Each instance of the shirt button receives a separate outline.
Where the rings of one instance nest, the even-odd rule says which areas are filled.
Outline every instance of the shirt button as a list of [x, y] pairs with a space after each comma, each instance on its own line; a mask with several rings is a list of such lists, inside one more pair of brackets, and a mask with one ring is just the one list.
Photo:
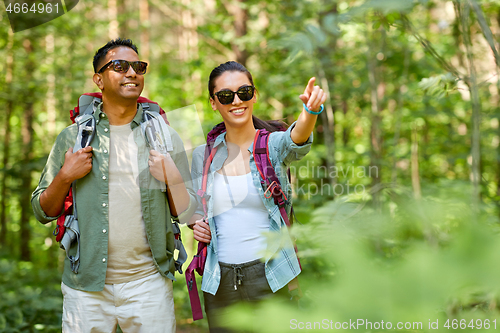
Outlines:
[[106, 149], [102, 152], [105, 154], [109, 153], [108, 152]]
[[102, 261], [104, 264], [106, 262], [106, 258], [103, 258]]
[[105, 116], [104, 112], [103, 114], [102, 112], [100, 115], [101, 118], [104, 118]]
[[106, 207], [106, 203], [102, 203], [102, 206], [105, 207]]
[[108, 128], [105, 128], [104, 131], [107, 132], [109, 131]]
[[105, 233], [108, 231], [105, 229], [103, 229], [102, 232]]
[[106, 176], [102, 176], [102, 180], [106, 180], [108, 178]]

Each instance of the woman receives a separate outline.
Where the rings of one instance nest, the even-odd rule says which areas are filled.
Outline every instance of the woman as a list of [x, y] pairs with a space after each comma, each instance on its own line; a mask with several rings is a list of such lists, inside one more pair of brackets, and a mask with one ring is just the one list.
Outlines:
[[[190, 221], [196, 241], [208, 243], [202, 286], [204, 293], [205, 307], [211, 332], [228, 332], [221, 327], [220, 309], [240, 301], [257, 301], [271, 295], [284, 287], [300, 273], [300, 266], [284, 220], [273, 198], [267, 198], [253, 155], [253, 144], [257, 129], [264, 128], [271, 132], [268, 142], [269, 157], [286, 197], [291, 197], [291, 192], [286, 173], [289, 163], [303, 157], [310, 149], [312, 141], [312, 131], [327, 95], [318, 86], [314, 86], [315, 78], [310, 79], [303, 94], [299, 96], [304, 105], [298, 120], [285, 131], [279, 131], [280, 122], [265, 122], [253, 116], [253, 106], [256, 101], [255, 89], [252, 76], [244, 66], [233, 60], [218, 66], [211, 72], [208, 85], [212, 109], [219, 112], [222, 116], [226, 132], [217, 137], [213, 146], [216, 150], [208, 172], [206, 188], [206, 220], [200, 197], [197, 211]], [[195, 191], [202, 189], [202, 175], [205, 164], [205, 146], [200, 146], [193, 152], [192, 177]], [[267, 243], [263, 232], [286, 232], [286, 238]]]

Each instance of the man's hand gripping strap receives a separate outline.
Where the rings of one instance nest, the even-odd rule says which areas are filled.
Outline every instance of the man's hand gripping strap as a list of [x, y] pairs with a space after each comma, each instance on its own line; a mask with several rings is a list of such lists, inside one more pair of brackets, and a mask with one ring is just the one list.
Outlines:
[[[65, 232], [60, 243], [60, 247], [66, 251], [66, 255], [70, 262], [72, 271], [77, 275], [80, 262], [80, 234], [77, 216], [76, 199], [76, 181], [72, 182], [73, 210], [73, 215], [67, 215], [64, 222]], [[73, 152], [76, 153], [77, 151], [90, 145], [95, 135], [96, 127], [96, 123], [92, 114], [88, 114], [84, 113], [76, 118], [78, 129], [77, 139], [73, 148]], [[77, 248], [75, 257], [69, 254], [71, 246], [76, 243]]]

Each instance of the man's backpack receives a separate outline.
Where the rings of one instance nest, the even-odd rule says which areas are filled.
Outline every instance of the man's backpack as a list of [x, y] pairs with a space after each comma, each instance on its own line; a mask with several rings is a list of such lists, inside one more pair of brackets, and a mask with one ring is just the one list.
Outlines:
[[[70, 261], [72, 271], [78, 274], [80, 245], [79, 240], [80, 236], [77, 217], [75, 186], [71, 186], [70, 190], [64, 201], [64, 212], [57, 220], [57, 225], [53, 232], [57, 242], [60, 242], [60, 247], [65, 250], [67, 256]], [[141, 124], [141, 128], [144, 133], [151, 148], [163, 154], [173, 150], [172, 143], [169, 132], [165, 124], [169, 124], [164, 111], [157, 103], [143, 97], [139, 97], [137, 102], [142, 105], [144, 118]], [[90, 145], [96, 130], [96, 125], [93, 114], [96, 110], [98, 105], [102, 102], [102, 93], [87, 93], [82, 95], [79, 99], [77, 107], [70, 111], [70, 118], [73, 123], [77, 122], [78, 132], [73, 152]], [[180, 235], [180, 229], [177, 221], [173, 220], [173, 230], [175, 238], [175, 247], [179, 252], [178, 258], [175, 261], [175, 268], [182, 274], [182, 265], [187, 259], [187, 254], [182, 243]], [[75, 256], [69, 255], [69, 249], [75, 241], [77, 244], [77, 251]], [[165, 183], [162, 189], [165, 192]]]
[[[269, 158], [268, 143], [270, 132], [264, 129], [258, 129], [255, 135], [253, 147], [253, 157], [260, 175], [261, 185], [266, 189], [263, 195], [267, 198], [273, 197], [275, 203], [279, 208], [282, 217], [288, 228], [292, 224], [286, 211], [287, 198], [281, 187], [281, 185]], [[196, 271], [202, 277], [207, 255], [207, 243], [202, 242], [198, 242], [198, 252], [193, 258], [185, 273], [193, 317], [193, 320], [198, 320], [203, 318], [203, 314], [199, 298], [194, 271]], [[216, 137], [226, 131], [223, 122], [214, 127], [207, 136], [207, 144], [205, 150], [204, 165], [203, 169], [201, 189], [196, 193], [201, 197], [204, 213], [203, 219], [207, 220], [206, 187], [210, 166], [217, 149], [214, 145]], [[294, 290], [298, 290], [298, 283], [295, 277], [289, 284], [290, 291]], [[285, 131], [287, 128], [281, 128], [280, 131]], [[295, 253], [297, 249], [294, 243]]]

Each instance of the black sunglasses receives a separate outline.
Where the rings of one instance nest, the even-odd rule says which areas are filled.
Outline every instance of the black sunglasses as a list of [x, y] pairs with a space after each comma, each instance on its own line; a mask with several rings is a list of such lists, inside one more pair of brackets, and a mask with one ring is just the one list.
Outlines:
[[255, 91], [255, 87], [253, 86], [243, 86], [245, 87], [241, 87], [235, 92], [234, 92], [230, 90], [222, 90], [218, 92], [214, 93], [214, 94], [218, 99], [221, 104], [226, 105], [230, 104], [234, 101], [235, 94], [237, 94], [240, 100], [243, 101], [248, 101], [252, 99], [254, 95]]
[[111, 64], [114, 71], [120, 73], [126, 73], [129, 69], [131, 65], [136, 74], [143, 75], [146, 73], [147, 65], [149, 65], [145, 62], [141, 61], [135, 61], [131, 62], [124, 60], [111, 60], [100, 69], [97, 73], [101, 73], [105, 71]]

